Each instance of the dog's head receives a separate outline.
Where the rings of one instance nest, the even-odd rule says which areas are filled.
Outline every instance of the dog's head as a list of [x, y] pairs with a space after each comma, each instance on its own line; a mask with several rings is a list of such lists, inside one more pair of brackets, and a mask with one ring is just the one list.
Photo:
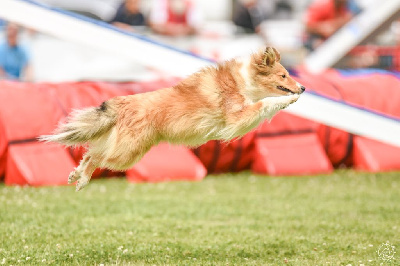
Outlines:
[[246, 89], [248, 95], [253, 101], [257, 101], [266, 97], [271, 97], [295, 94], [302, 94], [306, 88], [290, 77], [288, 72], [280, 63], [280, 53], [274, 48], [268, 47], [264, 50], [252, 55], [249, 65], [243, 67], [247, 67], [248, 78], [247, 83], [249, 83]]

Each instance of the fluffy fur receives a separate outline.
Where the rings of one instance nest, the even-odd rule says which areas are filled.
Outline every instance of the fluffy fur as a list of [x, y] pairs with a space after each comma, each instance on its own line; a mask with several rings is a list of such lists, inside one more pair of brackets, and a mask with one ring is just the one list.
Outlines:
[[59, 125], [53, 135], [42, 136], [40, 140], [56, 142], [69, 146], [78, 145], [87, 145], [88, 149], [79, 165], [70, 175], [68, 179], [69, 184], [78, 180], [76, 187], [77, 191], [87, 185], [94, 170], [99, 167], [120, 170], [128, 169], [141, 158], [154, 145], [162, 141], [194, 147], [211, 140], [228, 140], [242, 136], [253, 129], [265, 119], [270, 119], [280, 110], [296, 101], [305, 88], [290, 77], [286, 69], [279, 63], [280, 56], [276, 49], [267, 47], [265, 51], [261, 51], [246, 58], [230, 60], [219, 64], [215, 67], [207, 67], [193, 74], [175, 86], [147, 93], [112, 98], [100, 106], [74, 111], [70, 116], [67, 123]]

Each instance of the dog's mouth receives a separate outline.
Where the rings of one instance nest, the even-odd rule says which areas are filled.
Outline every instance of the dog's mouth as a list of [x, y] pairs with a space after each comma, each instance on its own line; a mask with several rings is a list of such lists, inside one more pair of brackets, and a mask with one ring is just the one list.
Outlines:
[[285, 92], [293, 93], [294, 95], [294, 92], [290, 90], [285, 87], [281, 86], [277, 86], [277, 90], [278, 89]]

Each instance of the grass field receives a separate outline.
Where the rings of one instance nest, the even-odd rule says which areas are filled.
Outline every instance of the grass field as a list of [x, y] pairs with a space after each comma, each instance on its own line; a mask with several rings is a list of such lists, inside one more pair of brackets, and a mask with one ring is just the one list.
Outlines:
[[[279, 178], [261, 177], [246, 173], [208, 177], [202, 182], [186, 182], [151, 184], [131, 184], [122, 179], [96, 180], [81, 192], [76, 193], [73, 187], [6, 187], [0, 184], [0, 264], [105, 265], [321, 265], [398, 265], [400, 261], [400, 173], [370, 174], [347, 171], [338, 171], [331, 175], [308, 178]], [[377, 254], [380, 245], [388, 241], [398, 250], [391, 261], [383, 261]]]

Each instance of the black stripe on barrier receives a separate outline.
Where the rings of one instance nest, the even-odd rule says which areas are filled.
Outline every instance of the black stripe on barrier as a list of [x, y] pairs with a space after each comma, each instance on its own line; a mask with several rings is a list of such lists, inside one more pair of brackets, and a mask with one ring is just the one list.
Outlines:
[[237, 168], [237, 166], [239, 162], [242, 155], [243, 147], [243, 139], [241, 138], [237, 140], [238, 144], [237, 148], [235, 150], [235, 154], [230, 167], [230, 172], [235, 172]]
[[353, 150], [354, 140], [354, 135], [350, 133], [348, 133], [348, 139], [346, 152], [342, 159], [336, 164], [335, 163], [335, 167], [340, 167], [341, 165], [345, 165], [347, 160], [349, 159], [351, 155]]
[[256, 134], [256, 137], [262, 138], [265, 137], [275, 137], [288, 135], [301, 134], [314, 133], [315, 131], [310, 129], [307, 129], [303, 130], [294, 130], [282, 131], [270, 133], [264, 132], [260, 132]]
[[210, 173], [214, 172], [216, 168], [221, 149], [221, 145], [219, 141], [214, 141], [215, 145], [212, 159], [209, 165], [208, 169]]
[[200, 158], [200, 152], [201, 146], [199, 146], [199, 147], [192, 149], [193, 153], [199, 158]]
[[331, 133], [330, 135], [331, 131], [330, 133], [331, 128], [329, 126], [325, 126], [326, 130], [325, 131], [325, 138], [324, 142], [325, 142], [324, 144], [325, 150], [328, 154], [328, 152], [330, 148], [330, 137]]
[[16, 140], [12, 140], [8, 142], [8, 146], [9, 145], [23, 144], [28, 143], [36, 142], [39, 140], [36, 138], [25, 138], [27, 139]]

